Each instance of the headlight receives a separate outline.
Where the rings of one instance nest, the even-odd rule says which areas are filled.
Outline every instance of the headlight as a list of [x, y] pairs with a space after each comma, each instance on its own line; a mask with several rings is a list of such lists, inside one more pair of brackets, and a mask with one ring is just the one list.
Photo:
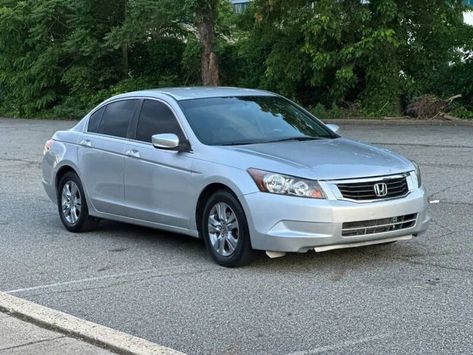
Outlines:
[[264, 171], [256, 169], [248, 169], [248, 172], [255, 182], [261, 192], [265, 192], [284, 195], [289, 195], [310, 198], [321, 199], [325, 199], [326, 197], [317, 181], [298, 178], [277, 173]]
[[422, 181], [421, 172], [419, 166], [416, 162], [412, 161], [413, 164], [415, 168], [415, 172], [417, 179], [419, 189], [422, 185]]

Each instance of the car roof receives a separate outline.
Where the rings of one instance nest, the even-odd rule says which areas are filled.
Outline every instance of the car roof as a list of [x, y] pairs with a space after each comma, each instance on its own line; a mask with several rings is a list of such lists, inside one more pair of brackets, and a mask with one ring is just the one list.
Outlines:
[[263, 90], [229, 87], [175, 87], [173, 88], [161, 88], [146, 90], [131, 92], [119, 95], [116, 97], [146, 96], [151, 97], [160, 95], [166, 95], [171, 97], [178, 101], [203, 98], [222, 97], [245, 96], [276, 96], [276, 94]]

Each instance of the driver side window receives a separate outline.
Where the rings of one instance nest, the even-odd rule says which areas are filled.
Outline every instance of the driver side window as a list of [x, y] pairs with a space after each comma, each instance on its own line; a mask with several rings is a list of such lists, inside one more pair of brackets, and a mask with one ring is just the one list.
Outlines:
[[181, 141], [185, 138], [176, 118], [173, 113], [167, 105], [161, 102], [153, 100], [145, 100], [142, 107], [138, 122], [136, 133], [136, 140], [147, 142], [151, 142], [152, 135], [164, 133], [173, 133], [177, 135]]

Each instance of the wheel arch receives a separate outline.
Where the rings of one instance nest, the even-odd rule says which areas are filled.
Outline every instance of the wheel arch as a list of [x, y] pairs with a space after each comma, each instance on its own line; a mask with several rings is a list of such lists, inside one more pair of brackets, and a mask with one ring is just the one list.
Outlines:
[[78, 177], [79, 175], [75, 169], [70, 165], [67, 165], [67, 164], [60, 167], [55, 175], [54, 185], [56, 190], [56, 192], [58, 192], [59, 184], [63, 176], [69, 172], [74, 172]]
[[238, 202], [242, 205], [240, 200], [235, 192], [232, 188], [225, 184], [220, 182], [215, 182], [207, 185], [201, 192], [197, 200], [195, 211], [195, 218], [197, 230], [200, 238], [202, 237], [201, 235], [202, 219], [206, 202], [211, 195], [220, 190], [225, 190], [229, 192], [236, 198]]

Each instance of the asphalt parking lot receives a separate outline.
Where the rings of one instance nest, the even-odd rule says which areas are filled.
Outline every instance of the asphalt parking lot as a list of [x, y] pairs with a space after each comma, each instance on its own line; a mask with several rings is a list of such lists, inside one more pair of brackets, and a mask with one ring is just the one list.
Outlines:
[[56, 130], [71, 127], [74, 123], [65, 121], [33, 121], [0, 119], [0, 290], [79, 317], [117, 329], [190, 354], [230, 354], [401, 353], [406, 354], [473, 353], [473, 127], [412, 125], [342, 125], [341, 134], [398, 151], [419, 163], [430, 196], [441, 203], [431, 205], [432, 225], [427, 233], [413, 240], [390, 245], [341, 250], [323, 253], [294, 254], [271, 260], [262, 255], [247, 268], [227, 269], [215, 265], [207, 255], [201, 242], [192, 238], [114, 222], [103, 222], [96, 231], [80, 235], [69, 233], [62, 227], [56, 209], [42, 189], [40, 165], [43, 144]]

